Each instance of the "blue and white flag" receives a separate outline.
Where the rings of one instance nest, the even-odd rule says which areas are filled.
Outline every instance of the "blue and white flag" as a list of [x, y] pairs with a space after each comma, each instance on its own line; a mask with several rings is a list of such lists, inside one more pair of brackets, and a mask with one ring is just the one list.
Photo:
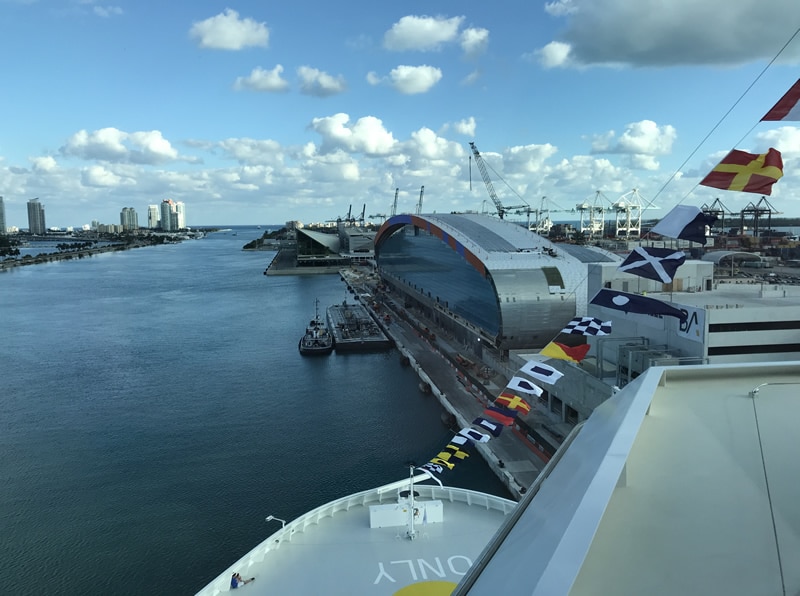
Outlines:
[[636, 247], [618, 268], [618, 270], [649, 279], [666, 283], [672, 282], [678, 267], [685, 262], [686, 256], [683, 251], [663, 248], [641, 247]]
[[596, 336], [599, 335], [607, 335], [611, 333], [611, 321], [604, 322], [597, 318], [585, 316], [587, 317], [574, 317], [561, 332], [563, 334], [586, 335]]
[[647, 297], [604, 288], [598, 291], [598, 293], [590, 300], [590, 304], [594, 304], [600, 306], [628, 313], [633, 313], [668, 316], [675, 317], [684, 322], [687, 318], [686, 313], [662, 301]]
[[542, 396], [543, 390], [532, 382], [522, 377], [515, 376], [507, 383], [507, 388], [536, 396]]
[[549, 384], [553, 384], [565, 375], [551, 366], [538, 361], [532, 360], [527, 362], [520, 368], [520, 372], [528, 375], [535, 379]]
[[462, 435], [455, 435], [450, 442], [456, 445], [464, 446], [467, 447], [471, 447], [472, 441]]
[[707, 228], [715, 223], [718, 216], [704, 213], [699, 207], [684, 205], [677, 205], [651, 229], [651, 232], [673, 238], [679, 238], [705, 245], [707, 240]]
[[488, 420], [482, 417], [479, 417], [474, 420], [472, 424], [482, 430], [488, 430], [494, 437], [498, 437], [502, 432], [504, 426], [494, 421]]
[[458, 434], [470, 439], [475, 442], [482, 443], [488, 442], [491, 438], [491, 436], [480, 432], [474, 429], [470, 428], [462, 428]]

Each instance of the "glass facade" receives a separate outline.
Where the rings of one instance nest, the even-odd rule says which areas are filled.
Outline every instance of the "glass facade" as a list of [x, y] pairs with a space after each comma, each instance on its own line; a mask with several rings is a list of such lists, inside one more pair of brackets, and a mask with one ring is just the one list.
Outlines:
[[379, 265], [384, 273], [394, 277], [453, 313], [492, 335], [499, 335], [501, 328], [500, 315], [496, 292], [490, 280], [484, 277], [458, 254], [438, 238], [414, 226], [406, 226], [387, 239], [380, 248]]
[[[376, 259], [382, 277], [406, 295], [408, 303], [423, 310], [438, 325], [447, 329], [461, 341], [468, 342], [481, 335], [498, 349], [540, 348], [558, 334], [565, 323], [575, 315], [575, 292], [568, 290], [558, 263], [550, 256], [525, 255], [514, 251], [495, 251], [486, 262], [478, 261], [474, 254], [467, 255], [466, 247], [448, 233], [408, 224], [381, 238], [376, 248]], [[519, 256], [514, 267], [508, 267], [515, 256]], [[460, 240], [472, 242], [467, 234]], [[475, 238], [485, 232], [477, 229]]]

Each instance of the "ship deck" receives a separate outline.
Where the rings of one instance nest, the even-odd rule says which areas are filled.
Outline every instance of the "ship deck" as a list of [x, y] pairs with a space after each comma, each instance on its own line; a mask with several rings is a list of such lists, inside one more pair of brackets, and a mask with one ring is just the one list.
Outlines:
[[[229, 592], [232, 573], [239, 573], [245, 578], [255, 577], [255, 581], [241, 588], [249, 595], [268, 594], [305, 594], [390, 596], [413, 584], [425, 594], [449, 594], [516, 506], [514, 501], [470, 490], [415, 484], [414, 491], [419, 494], [412, 507], [399, 495], [410, 483], [406, 480], [351, 495], [324, 505], [288, 523], [223, 572], [218, 578], [199, 592], [197, 596], [209, 596]], [[371, 527], [371, 506], [377, 506], [372, 515], [379, 525], [401, 518], [409, 519], [413, 510], [426, 512], [417, 515], [414, 530], [417, 536], [413, 540], [408, 537], [409, 524]], [[437, 502], [441, 504], [442, 522], [437, 521]]]

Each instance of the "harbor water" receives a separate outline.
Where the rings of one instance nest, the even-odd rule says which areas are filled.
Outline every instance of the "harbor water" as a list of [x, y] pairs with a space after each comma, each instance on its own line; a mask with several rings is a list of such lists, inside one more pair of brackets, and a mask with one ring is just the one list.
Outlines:
[[[5, 594], [193, 594], [277, 528], [265, 519], [268, 514], [287, 521], [329, 500], [408, 476], [407, 461], [423, 463], [439, 452], [453, 432], [442, 425], [440, 404], [420, 392], [415, 372], [403, 366], [396, 351], [301, 357], [296, 346], [319, 298], [321, 306], [342, 301], [347, 290], [338, 275], [271, 277], [262, 274], [274, 253], [241, 251], [243, 245], [262, 234], [261, 229], [241, 227], [178, 244], [107, 253], [89, 258], [13, 268], [0, 275], [0, 591]], [[509, 496], [477, 454], [445, 479], [446, 483]]]

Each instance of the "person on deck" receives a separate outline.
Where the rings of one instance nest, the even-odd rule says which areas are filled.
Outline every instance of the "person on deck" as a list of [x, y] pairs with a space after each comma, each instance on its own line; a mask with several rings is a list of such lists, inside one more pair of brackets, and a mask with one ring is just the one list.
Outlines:
[[231, 580], [231, 589], [235, 589], [253, 581], [254, 581], [255, 577], [245, 580], [243, 579], [239, 573], [233, 573]]

